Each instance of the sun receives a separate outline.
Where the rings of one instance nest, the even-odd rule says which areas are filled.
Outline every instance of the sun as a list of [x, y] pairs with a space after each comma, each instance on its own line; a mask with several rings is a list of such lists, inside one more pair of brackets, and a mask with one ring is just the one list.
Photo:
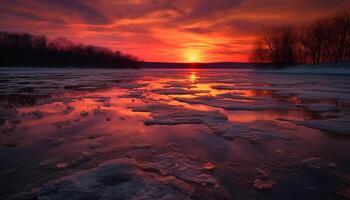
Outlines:
[[200, 51], [195, 49], [187, 49], [185, 52], [185, 57], [187, 62], [194, 63], [202, 62], [201, 61]]

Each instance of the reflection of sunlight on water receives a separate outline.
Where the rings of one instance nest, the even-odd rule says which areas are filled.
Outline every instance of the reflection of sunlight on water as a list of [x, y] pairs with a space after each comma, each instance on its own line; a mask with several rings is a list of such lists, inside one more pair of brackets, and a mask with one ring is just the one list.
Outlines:
[[229, 121], [234, 122], [251, 122], [265, 120], [275, 120], [279, 119], [296, 120], [301, 120], [310, 119], [312, 118], [311, 114], [305, 111], [301, 110], [284, 110], [286, 111], [278, 110], [267, 110], [263, 111], [222, 111], [229, 116]]
[[196, 95], [199, 96], [205, 96], [209, 95], [211, 96], [215, 96], [225, 93], [225, 91], [221, 91], [216, 89], [214, 89], [211, 87], [215, 84], [209, 83], [197, 83], [194, 88], [195, 90], [199, 90], [208, 91], [204, 93], [200, 93]]
[[209, 94], [213, 96], [215, 96], [219, 94], [222, 94], [223, 92], [212, 88], [213, 84], [214, 83], [198, 83], [198, 79], [200, 79], [200, 76], [195, 71], [191, 71], [189, 78], [189, 79], [194, 86], [192, 89], [193, 90], [201, 90], [206, 91], [208, 92], [198, 93], [197, 96], [205, 96]]
[[[294, 111], [282, 112], [265, 111], [261, 112], [249, 111], [227, 111], [220, 108], [201, 104], [191, 104], [185, 103], [175, 100], [175, 98], [195, 98], [199, 96], [209, 96], [218, 97], [222, 94], [226, 94], [230, 93], [242, 96], [251, 97], [268, 97], [272, 95], [270, 90], [226, 90], [214, 89], [214, 86], [221, 85], [233, 85], [226, 83], [218, 83], [213, 80], [206, 82], [207, 76], [204, 71], [200, 71], [203, 78], [199, 81], [200, 77], [198, 71], [191, 70], [188, 75], [159, 77], [153, 76], [148, 77], [148, 80], [138, 80], [138, 82], [150, 83], [140, 89], [149, 101], [160, 101], [167, 104], [183, 106], [190, 109], [206, 111], [211, 110], [219, 110], [227, 115], [232, 122], [250, 122], [258, 120], [272, 120], [280, 118], [285, 118], [295, 120], [302, 120], [306, 118], [311, 118], [306, 113]], [[81, 117], [79, 112], [86, 111], [90, 113], [89, 117], [92, 117], [95, 109], [110, 110], [103, 118], [112, 117], [121, 117], [130, 118], [122, 123], [131, 129], [136, 120], [148, 118], [149, 113], [134, 113], [128, 106], [138, 106], [146, 104], [145, 99], [133, 98], [120, 98], [119, 96], [130, 92], [130, 89], [112, 88], [114, 89], [101, 90], [93, 92], [86, 91], [70, 93], [66, 93], [64, 97], [71, 97], [76, 100], [68, 104], [75, 109], [68, 114], [64, 114], [65, 104], [61, 105], [57, 103], [31, 107], [31, 108], [20, 110], [23, 112], [38, 109], [46, 113], [51, 113], [50, 117], [40, 120], [27, 122], [26, 126], [31, 127], [35, 126], [45, 121], [47, 126], [55, 122], [63, 120], [75, 121]], [[165, 88], [180, 88], [186, 90], [200, 90], [204, 92], [193, 94], [163, 94], [152, 91]], [[112, 106], [107, 108], [103, 106], [103, 102], [95, 101], [99, 97], [110, 97], [110, 103]], [[108, 130], [110, 126], [114, 126], [116, 124], [104, 123], [104, 129]], [[252, 100], [237, 99], [235, 101], [250, 101]]]
[[191, 82], [196, 82], [199, 77], [195, 74], [197, 73], [193, 71], [194, 72], [191, 72], [190, 78]]

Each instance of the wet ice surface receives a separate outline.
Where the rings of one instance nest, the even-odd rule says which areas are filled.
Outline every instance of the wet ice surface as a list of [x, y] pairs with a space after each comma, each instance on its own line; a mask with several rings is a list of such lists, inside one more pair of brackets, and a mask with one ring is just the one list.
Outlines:
[[0, 74], [0, 181], [0, 199], [69, 199], [109, 199], [296, 199], [349, 199], [350, 169], [349, 161], [350, 105], [350, 77], [339, 75], [315, 75], [262, 73], [249, 70], [154, 70], [28, 69], [1, 69]]

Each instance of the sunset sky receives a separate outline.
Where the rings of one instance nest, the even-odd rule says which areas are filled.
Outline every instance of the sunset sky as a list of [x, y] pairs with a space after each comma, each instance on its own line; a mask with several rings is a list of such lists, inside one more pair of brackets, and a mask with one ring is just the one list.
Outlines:
[[59, 36], [65, 37], [75, 42], [104, 46], [134, 55], [145, 61], [190, 62], [248, 61], [255, 35], [262, 27], [275, 25], [307, 23], [320, 17], [326, 16], [339, 11], [350, 9], [350, 0], [0, 0], [0, 31], [26, 32], [45, 35], [52, 39]]

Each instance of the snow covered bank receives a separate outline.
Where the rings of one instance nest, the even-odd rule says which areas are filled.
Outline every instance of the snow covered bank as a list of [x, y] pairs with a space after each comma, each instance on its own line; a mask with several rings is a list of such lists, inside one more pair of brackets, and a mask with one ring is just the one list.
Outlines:
[[256, 69], [255, 72], [262, 73], [267, 73], [296, 74], [307, 74], [328, 75], [350, 75], [350, 63], [345, 63], [347, 64], [332, 64], [312, 65], [299, 65], [291, 67], [280, 69]]

